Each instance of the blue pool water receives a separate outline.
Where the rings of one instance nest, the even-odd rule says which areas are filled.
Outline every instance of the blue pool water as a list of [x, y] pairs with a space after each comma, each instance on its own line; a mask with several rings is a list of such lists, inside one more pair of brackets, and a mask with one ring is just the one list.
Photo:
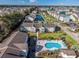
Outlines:
[[35, 21], [44, 21], [43, 17], [40, 15], [36, 15]]
[[61, 48], [61, 45], [57, 43], [53, 42], [48, 42], [50, 43], [46, 43], [45, 46], [47, 48]]

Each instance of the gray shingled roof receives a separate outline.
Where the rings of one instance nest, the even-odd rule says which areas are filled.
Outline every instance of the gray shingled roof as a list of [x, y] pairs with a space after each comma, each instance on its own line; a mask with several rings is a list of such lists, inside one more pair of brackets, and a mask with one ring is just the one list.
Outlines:
[[22, 26], [27, 27], [33, 27], [33, 23], [23, 23]]
[[34, 25], [37, 29], [38, 28], [42, 27], [42, 23], [34, 23]]
[[43, 24], [44, 27], [54, 27], [54, 24]]
[[59, 51], [65, 53], [63, 54], [71, 55], [74, 56], [72, 55], [76, 56], [76, 54], [74, 50], [72, 49], [62, 49]]

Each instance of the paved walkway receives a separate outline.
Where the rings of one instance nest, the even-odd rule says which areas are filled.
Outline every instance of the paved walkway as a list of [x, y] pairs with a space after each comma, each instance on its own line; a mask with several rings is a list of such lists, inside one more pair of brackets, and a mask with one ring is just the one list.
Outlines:
[[2, 44], [7, 45], [10, 43], [17, 34], [18, 33], [20, 32], [18, 31], [15, 32], [9, 37], [4, 41], [3, 42]]
[[13, 39], [19, 31], [17, 31], [13, 32], [10, 36], [11, 37], [6, 38], [1, 44], [0, 42], [0, 49], [6, 47], [4, 46], [8, 46], [8, 45]]
[[[24, 44], [27, 36], [27, 33], [23, 33], [23, 32], [16, 31], [8, 38], [2, 44], [0, 44], [0, 50], [2, 50], [3, 51], [2, 54], [0, 54], [1, 56], [0, 57], [14, 57], [14, 56], [11, 56], [6, 53], [10, 52], [10, 53], [13, 53], [13, 50], [14, 52], [17, 51], [18, 52], [19, 51], [19, 48], [18, 48], [14, 45], [15, 44], [17, 43], [17, 44], [20, 44], [21, 43], [21, 44]], [[8, 48], [5, 47], [11, 47], [12, 48], [12, 50]], [[7, 49], [4, 51], [5, 48]], [[6, 52], [6, 50], [9, 52]], [[17, 49], [15, 49], [16, 47]], [[5, 54], [3, 55], [3, 54]], [[17, 49], [18, 49], [18, 50]], [[11, 50], [11, 51], [10, 51]], [[11, 51], [12, 51], [12, 52]], [[17, 53], [18, 54], [18, 53]], [[7, 55], [7, 56], [6, 56]]]

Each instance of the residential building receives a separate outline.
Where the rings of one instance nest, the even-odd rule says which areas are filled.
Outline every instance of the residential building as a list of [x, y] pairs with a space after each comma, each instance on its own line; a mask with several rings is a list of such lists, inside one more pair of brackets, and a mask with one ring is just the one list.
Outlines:
[[60, 49], [60, 56], [62, 56], [64, 58], [75, 58], [76, 56], [76, 54], [74, 50], [70, 49]]
[[30, 32], [28, 31], [32, 32], [36, 32], [36, 29], [33, 25], [33, 23], [23, 23], [20, 28], [22, 30], [20, 31]]
[[40, 32], [45, 32], [45, 29], [42, 25], [42, 23], [34, 23], [35, 28]]
[[28, 16], [25, 17], [25, 19], [28, 23], [29, 20], [29, 22], [33, 22], [34, 20], [34, 18], [28, 15]]
[[68, 24], [71, 30], [73, 31], [77, 30], [79, 26], [76, 24], [72, 22], [69, 22]]
[[55, 27], [54, 24], [44, 24], [45, 30], [47, 32], [54, 32], [55, 31]]

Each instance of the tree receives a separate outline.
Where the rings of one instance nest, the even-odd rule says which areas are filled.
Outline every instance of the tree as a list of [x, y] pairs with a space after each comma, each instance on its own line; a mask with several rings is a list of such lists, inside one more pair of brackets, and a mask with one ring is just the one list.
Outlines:
[[55, 32], [62, 30], [61, 29], [60, 27], [56, 26], [55, 27]]
[[79, 45], [73, 45], [72, 48], [73, 49], [76, 51], [79, 51]]

